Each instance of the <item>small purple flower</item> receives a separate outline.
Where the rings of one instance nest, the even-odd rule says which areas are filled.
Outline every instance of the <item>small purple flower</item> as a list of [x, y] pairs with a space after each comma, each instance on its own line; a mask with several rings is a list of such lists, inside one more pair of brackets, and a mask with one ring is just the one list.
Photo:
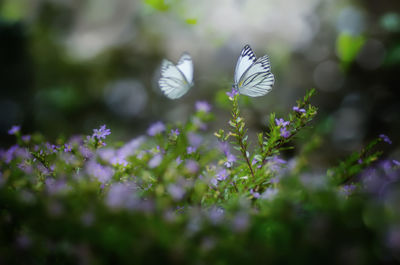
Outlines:
[[56, 180], [52, 178], [47, 178], [45, 181], [46, 189], [49, 194], [56, 194], [63, 193], [69, 190], [70, 188], [66, 182], [65, 180], [61, 179]]
[[348, 196], [350, 195], [354, 192], [357, 187], [356, 185], [352, 184], [347, 184], [349, 185], [345, 185], [341, 188], [341, 192], [344, 196]]
[[232, 167], [234, 162], [236, 162], [236, 156], [232, 155], [234, 154], [228, 153], [227, 157], [227, 161], [223, 164], [228, 168], [231, 168]]
[[176, 161], [177, 165], [180, 165], [183, 161], [180, 156], [178, 156], [175, 161]]
[[249, 217], [247, 214], [243, 213], [238, 213], [232, 221], [232, 228], [233, 228], [235, 232], [241, 232], [245, 230], [249, 227], [249, 221], [250, 223]]
[[400, 166], [400, 162], [396, 160], [392, 160], [393, 164], [396, 166]]
[[20, 163], [16, 166], [20, 169], [26, 174], [30, 174], [34, 171], [33, 170], [32, 166], [25, 161]]
[[389, 144], [392, 144], [392, 142], [388, 136], [384, 134], [380, 134], [379, 137], [385, 142]]
[[280, 130], [280, 135], [285, 138], [288, 138], [290, 136], [290, 132], [285, 128], [287, 127], [282, 127]]
[[180, 133], [178, 129], [173, 130], [172, 128], [171, 131], [172, 132], [170, 132], [172, 136], [178, 136]]
[[219, 186], [218, 185], [218, 180], [216, 178], [212, 178], [210, 181], [211, 185], [213, 185], [215, 187]]
[[191, 173], [193, 174], [197, 172], [199, 170], [199, 166], [197, 162], [193, 160], [187, 160], [187, 162], [185, 164], [186, 169]]
[[219, 141], [218, 143], [218, 147], [222, 153], [223, 152], [226, 155], [228, 155], [230, 151], [229, 146], [230, 145], [226, 142], [221, 142]]
[[8, 164], [14, 159], [15, 155], [15, 153], [19, 147], [18, 145], [14, 145], [12, 146], [6, 151], [2, 154], [2, 159], [6, 162], [4, 163]]
[[273, 171], [277, 172], [281, 170], [282, 166], [281, 165], [288, 163], [285, 160], [281, 159], [277, 156], [274, 156], [269, 162], [269, 168]]
[[154, 168], [158, 166], [159, 166], [162, 161], [162, 157], [163, 158], [161, 154], [159, 154], [155, 155], [148, 163], [148, 165], [150, 168]]
[[8, 132], [9, 135], [14, 135], [20, 132], [20, 128], [22, 128], [18, 125], [13, 125]]
[[137, 186], [133, 185], [129, 185], [128, 183], [114, 183], [116, 184], [112, 184], [107, 194], [106, 198], [106, 202], [109, 207], [116, 208], [122, 208], [133, 209], [139, 207], [139, 201], [135, 192]]
[[191, 146], [190, 146], [188, 147], [187, 148], [187, 154], [191, 154], [196, 152], [196, 148]]
[[278, 192], [278, 190], [274, 188], [267, 188], [262, 194], [260, 198], [267, 200], [271, 200], [274, 199]]
[[90, 160], [86, 165], [86, 170], [89, 175], [98, 179], [103, 184], [109, 181], [114, 173], [114, 171], [112, 168], [105, 166], [103, 166], [95, 161], [96, 160]]
[[224, 169], [220, 170], [217, 174], [217, 179], [218, 181], [222, 181], [226, 179], [229, 175], [229, 173], [225, 170], [227, 169]]
[[162, 132], [166, 130], [164, 129], [166, 129], [164, 124], [160, 121], [157, 122], [153, 124], [148, 128], [147, 133], [150, 136], [154, 136], [161, 133]]
[[80, 145], [79, 150], [83, 157], [87, 159], [92, 157], [93, 156], [93, 152], [88, 148], [84, 146], [81, 146]]
[[211, 107], [209, 103], [205, 101], [197, 101], [195, 104], [196, 111], [201, 112], [203, 112], [208, 113], [211, 109]]
[[57, 153], [59, 147], [53, 144], [51, 144], [47, 142], [45, 145], [47, 150], [46, 151], [47, 154], [50, 154]]
[[71, 152], [72, 150], [72, 146], [71, 145], [66, 143], [65, 145], [64, 143], [64, 152]]
[[169, 193], [174, 200], [181, 200], [184, 196], [186, 191], [179, 186], [174, 184], [170, 184], [167, 189]]
[[197, 117], [193, 117], [193, 119], [192, 120], [194, 125], [195, 125], [201, 130], [205, 131], [207, 128], [207, 124], [202, 121]]
[[24, 135], [21, 137], [22, 141], [27, 142], [29, 142], [31, 138], [31, 136], [29, 135]]
[[226, 93], [230, 99], [232, 99], [238, 94], [238, 90], [233, 87], [232, 88], [231, 92], [226, 92]]
[[300, 113], [306, 113], [306, 110], [302, 108], [297, 107], [299, 106], [295, 106], [291, 109], [293, 109], [293, 111]]
[[107, 130], [106, 125], [103, 125], [99, 128], [101, 129], [95, 129], [94, 128], [92, 137], [95, 138], [99, 139], [97, 140], [104, 139], [105, 139], [107, 135], [110, 135], [111, 133], [110, 129], [108, 129]]
[[261, 194], [260, 196], [260, 193], [256, 192], [255, 193], [253, 189], [250, 189], [250, 193], [253, 197], [257, 199], [260, 198]]
[[287, 127], [285, 126], [289, 125], [290, 121], [285, 121], [285, 120], [281, 118], [279, 119], [275, 119], [276, 125], [278, 126]]
[[200, 146], [203, 140], [203, 137], [197, 134], [193, 133], [188, 133], [188, 140], [190, 145], [197, 148], [198, 147]]

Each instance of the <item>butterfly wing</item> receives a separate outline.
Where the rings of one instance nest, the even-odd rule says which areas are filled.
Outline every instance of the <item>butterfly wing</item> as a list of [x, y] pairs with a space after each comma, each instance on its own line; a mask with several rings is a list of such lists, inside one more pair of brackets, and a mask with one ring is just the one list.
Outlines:
[[193, 63], [191, 58], [189, 54], [188, 53], [184, 53], [178, 62], [177, 67], [181, 72], [184, 76], [189, 84], [190, 85], [192, 84], [193, 78]]
[[159, 86], [162, 91], [168, 98], [172, 99], [176, 99], [181, 97], [189, 90], [190, 86], [186, 78], [180, 70], [173, 63], [169, 61], [164, 59], [161, 66], [161, 77], [159, 80]]
[[259, 58], [247, 69], [239, 80], [238, 85], [238, 89], [240, 94], [242, 94], [253, 97], [257, 97], [262, 96], [266, 94], [271, 91], [273, 85], [275, 80], [274, 76], [270, 70], [270, 63], [269, 58], [266, 54], [265, 56]]
[[239, 81], [248, 68], [256, 61], [256, 57], [249, 45], [246, 45], [242, 50], [237, 61], [237, 62], [235, 69], [234, 80], [236, 87], [239, 83]]

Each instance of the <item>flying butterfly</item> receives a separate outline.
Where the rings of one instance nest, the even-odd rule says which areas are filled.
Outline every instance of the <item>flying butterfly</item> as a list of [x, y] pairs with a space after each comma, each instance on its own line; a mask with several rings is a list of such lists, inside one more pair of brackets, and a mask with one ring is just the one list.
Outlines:
[[193, 85], [193, 65], [191, 57], [188, 53], [183, 53], [183, 54], [176, 65], [169, 61], [164, 59], [161, 66], [161, 77], [158, 82], [161, 90], [168, 98], [172, 99], [176, 99], [182, 97]]
[[257, 59], [256, 56], [248, 44], [242, 50], [237, 62], [235, 69], [234, 80], [234, 88], [239, 91], [240, 94], [246, 95], [252, 97], [257, 97], [262, 96], [270, 92], [274, 83], [274, 76], [271, 72], [269, 57], [265, 55]]

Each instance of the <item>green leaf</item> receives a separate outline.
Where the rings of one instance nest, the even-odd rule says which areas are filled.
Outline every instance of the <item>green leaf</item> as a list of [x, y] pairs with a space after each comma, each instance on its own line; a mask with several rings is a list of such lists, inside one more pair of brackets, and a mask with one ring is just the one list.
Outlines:
[[355, 36], [345, 33], [341, 33], [338, 37], [336, 43], [336, 48], [337, 54], [340, 59], [341, 60], [343, 65], [346, 66], [353, 62], [365, 42], [365, 38], [362, 36]]
[[155, 9], [161, 11], [166, 11], [168, 10], [170, 6], [166, 4], [164, 0], [145, 0], [145, 3], [149, 5]]
[[186, 19], [186, 23], [192, 25], [196, 25], [197, 23], [197, 19], [193, 18], [189, 19]]

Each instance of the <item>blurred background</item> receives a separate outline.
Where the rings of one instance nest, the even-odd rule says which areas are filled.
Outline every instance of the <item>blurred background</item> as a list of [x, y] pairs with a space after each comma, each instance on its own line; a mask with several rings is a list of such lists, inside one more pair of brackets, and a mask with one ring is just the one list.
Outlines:
[[[400, 99], [397, 92], [400, 81], [400, 1], [352, 0], [202, 0], [1, 0], [0, 5], [0, 140], [2, 148], [13, 144], [14, 138], [6, 133], [12, 125], [20, 124], [24, 133], [41, 132], [52, 140], [61, 135], [90, 134], [94, 128], [106, 123], [111, 130], [113, 140], [126, 140], [145, 133], [147, 127], [156, 121], [186, 121], [194, 109], [194, 103], [201, 99], [211, 103], [216, 117], [209, 134], [229, 119], [228, 102], [225, 94], [232, 86], [235, 63], [244, 44], [250, 44], [258, 57], [269, 54], [276, 81], [274, 89], [266, 96], [259, 98], [243, 97], [242, 110], [249, 126], [251, 136], [261, 129], [265, 129], [268, 116], [273, 111], [280, 117], [287, 114], [307, 89], [315, 87], [319, 93], [312, 101], [319, 109], [318, 120], [313, 124], [323, 136], [325, 142], [318, 153], [328, 161], [339, 158], [362, 147], [367, 141], [382, 133], [386, 134], [394, 141], [386, 152], [394, 158], [399, 158], [400, 154], [395, 147], [400, 139]], [[163, 96], [157, 85], [160, 63], [164, 57], [176, 63], [183, 51], [189, 52], [194, 60], [195, 74], [195, 86], [181, 99], [173, 101]]]

